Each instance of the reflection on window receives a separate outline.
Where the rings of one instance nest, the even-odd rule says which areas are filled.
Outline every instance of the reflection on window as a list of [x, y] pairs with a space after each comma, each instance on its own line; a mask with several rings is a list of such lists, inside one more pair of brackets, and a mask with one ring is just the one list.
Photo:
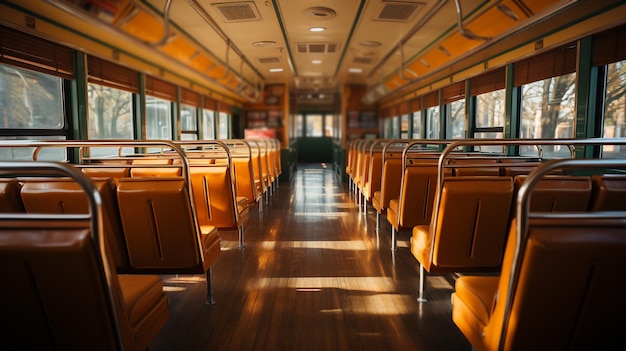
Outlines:
[[[522, 123], [520, 137], [525, 138], [539, 139], [572, 138], [574, 134], [575, 98], [575, 73], [569, 74], [527, 84], [522, 86]], [[543, 146], [543, 157], [569, 157], [569, 149], [561, 146]], [[520, 149], [521, 155], [536, 155], [536, 149], [525, 147]]]
[[504, 114], [505, 90], [503, 89], [481, 94], [476, 96], [476, 120], [475, 124], [477, 128], [503, 127], [504, 123]]
[[146, 139], [163, 139], [170, 140], [172, 139], [171, 116], [171, 102], [166, 100], [151, 96], [146, 96], [146, 126], [147, 130]]
[[[626, 137], [626, 61], [622, 61], [607, 65], [606, 84], [606, 90], [604, 102], [603, 131], [603, 137], [610, 138], [619, 138]], [[605, 146], [602, 152], [602, 156], [606, 158], [622, 158], [626, 157], [626, 146]]]
[[412, 130], [412, 139], [418, 139], [422, 138], [421, 131], [422, 124], [421, 115], [421, 111], [416, 111], [413, 113]]
[[446, 139], [461, 139], [465, 137], [465, 99], [454, 101], [446, 105]]
[[203, 112], [203, 124], [202, 122], [203, 128], [203, 139], [208, 140], [216, 139], [215, 138], [215, 124], [214, 120], [215, 112], [210, 110], [204, 109]]
[[61, 130], [64, 126], [62, 78], [49, 75], [12, 66], [0, 64], [0, 128], [9, 129], [50, 129]]
[[426, 134], [425, 139], [439, 139], [439, 119], [440, 111], [439, 113], [440, 107], [438, 106], [427, 108], [426, 113]]
[[323, 116], [318, 114], [311, 114], [306, 116], [306, 137], [319, 137], [323, 136], [322, 124], [323, 122]]
[[189, 105], [181, 104], [180, 114], [181, 126], [181, 140], [197, 140], [197, 128], [196, 107]]
[[230, 118], [229, 114], [222, 112], [220, 112], [218, 116], [218, 138], [221, 139], [228, 139], [230, 134]]

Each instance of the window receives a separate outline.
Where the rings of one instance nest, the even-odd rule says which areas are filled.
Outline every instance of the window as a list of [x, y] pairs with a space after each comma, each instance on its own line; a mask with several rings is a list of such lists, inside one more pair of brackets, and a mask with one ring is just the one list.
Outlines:
[[408, 139], [409, 138], [408, 131], [409, 119], [409, 115], [407, 114], [403, 114], [400, 119], [401, 123], [400, 128], [400, 138], [404, 139]]
[[415, 111], [414, 113], [413, 111], [412, 132], [412, 139], [418, 139], [422, 138], [422, 134], [421, 132], [422, 126], [421, 111]]
[[[572, 138], [574, 134], [575, 100], [575, 72], [522, 85], [522, 101], [521, 106], [522, 110], [521, 137], [535, 139]], [[556, 146], [554, 147], [543, 147], [543, 157], [569, 157], [569, 150], [565, 147]], [[532, 148], [523, 148], [520, 152], [524, 155], [537, 155], [536, 150]]]
[[[63, 104], [63, 78], [8, 65], [0, 64], [0, 131], [1, 139], [8, 140], [34, 139], [39, 140], [66, 139], [66, 129]], [[33, 148], [1, 148], [0, 153], [0, 158], [6, 160], [32, 160], [33, 154]], [[38, 157], [39, 160], [48, 160], [65, 161], [67, 157], [64, 150], [59, 148], [51, 148], [43, 151]], [[21, 136], [14, 136], [17, 130]]]
[[[603, 133], [603, 137], [610, 138], [619, 138], [626, 137], [626, 61], [622, 61], [613, 63], [607, 65], [606, 82], [606, 88], [604, 100]], [[605, 146], [602, 151], [602, 156], [608, 158], [622, 158], [626, 157], [626, 147], [622, 146]]]
[[202, 121], [203, 129], [203, 139], [208, 140], [215, 139], [215, 112], [211, 110], [207, 109], [203, 109], [202, 111], [203, 123]]
[[[474, 138], [495, 139], [503, 139], [503, 131], [505, 111], [504, 109], [505, 93], [504, 89], [481, 94], [476, 96], [476, 109]], [[481, 148], [481, 151], [488, 152], [494, 152], [499, 153], [503, 152], [501, 146], [489, 146]]]
[[219, 112], [218, 119], [218, 139], [228, 139], [230, 134], [230, 115], [224, 112]]
[[65, 127], [64, 119], [62, 78], [7, 65], [0, 64], [0, 125], [2, 129], [49, 129], [60, 130]]
[[196, 111], [196, 107], [189, 105], [185, 104], [181, 104], [180, 114], [181, 126], [181, 140], [198, 140], [198, 133]]
[[148, 95], [146, 98], [146, 139], [161, 139], [172, 140], [172, 125], [171, 127], [172, 119], [172, 104], [170, 101]]
[[323, 136], [323, 130], [322, 126], [323, 122], [323, 116], [320, 114], [310, 114], [306, 116], [306, 137], [319, 137]]
[[391, 118], [391, 133], [390, 138], [396, 139], [400, 137], [400, 116], [395, 116]]
[[303, 137], [304, 135], [304, 116], [301, 114], [296, 114], [294, 120], [295, 118], [295, 123], [293, 123], [293, 125], [295, 129], [295, 137]]
[[464, 99], [458, 100], [445, 105], [446, 117], [446, 139], [460, 139], [465, 138], [466, 123], [465, 122], [465, 100]]
[[427, 108], [426, 113], [426, 132], [425, 139], [439, 139], [439, 122], [440, 106], [435, 106]]
[[[134, 135], [133, 131], [132, 106], [132, 93], [122, 90], [91, 83], [88, 83], [88, 106], [89, 110], [88, 119], [88, 139], [133, 139]], [[90, 148], [90, 156], [95, 157], [110, 156], [117, 155], [119, 151], [117, 148], [103, 148]]]
[[335, 136], [334, 129], [335, 131], [334, 124], [334, 116], [331, 114], [326, 114], [324, 118], [325, 118], [324, 125], [324, 136], [327, 137], [333, 137]]

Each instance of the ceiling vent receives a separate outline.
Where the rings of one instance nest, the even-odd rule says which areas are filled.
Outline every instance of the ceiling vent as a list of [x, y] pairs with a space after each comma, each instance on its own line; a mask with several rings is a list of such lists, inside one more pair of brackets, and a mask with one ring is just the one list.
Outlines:
[[278, 63], [282, 60], [279, 59], [281, 58], [277, 56], [275, 57], [264, 57], [258, 58], [258, 61], [262, 64], [267, 64]]
[[373, 19], [379, 21], [404, 22], [408, 22], [426, 5], [422, 2], [394, 1], [383, 1], [377, 16]]
[[256, 6], [253, 1], [248, 1], [244, 2], [218, 3], [212, 4], [219, 12], [223, 17], [225, 21], [230, 22], [258, 21], [262, 19]]
[[328, 54], [337, 53], [339, 47], [339, 43], [296, 43], [297, 53], [302, 54], [308, 54], [306, 53], [315, 54]]

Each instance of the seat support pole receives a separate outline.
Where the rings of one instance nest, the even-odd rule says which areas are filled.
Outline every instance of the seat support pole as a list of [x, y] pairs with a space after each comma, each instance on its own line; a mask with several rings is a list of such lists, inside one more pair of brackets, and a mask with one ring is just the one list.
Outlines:
[[420, 263], [420, 267], [419, 294], [417, 300], [420, 303], [425, 303], [429, 301], [424, 297], [425, 272], [424, 266]]
[[208, 270], [207, 270], [205, 274], [206, 278], [207, 295], [207, 299], [206, 304], [212, 305], [216, 304], [216, 303], [213, 297], [212, 282], [212, 266], [210, 266]]

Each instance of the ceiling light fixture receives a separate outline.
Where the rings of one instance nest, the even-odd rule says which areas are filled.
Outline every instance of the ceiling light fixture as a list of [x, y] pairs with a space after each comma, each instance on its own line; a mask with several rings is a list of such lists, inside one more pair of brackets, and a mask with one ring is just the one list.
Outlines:
[[350, 68], [347, 70], [351, 73], [361, 73], [364, 71], [360, 68]]
[[314, 32], [321, 32], [326, 30], [326, 28], [322, 27], [311, 27], [309, 30], [309, 31]]
[[320, 64], [323, 62], [320, 60], [312, 60], [311, 63], [314, 64]]
[[275, 46], [277, 42], [273, 41], [257, 41], [252, 43], [252, 46], [257, 47], [268, 47]]
[[283, 72], [283, 68], [272, 68], [268, 70], [272, 73]]

